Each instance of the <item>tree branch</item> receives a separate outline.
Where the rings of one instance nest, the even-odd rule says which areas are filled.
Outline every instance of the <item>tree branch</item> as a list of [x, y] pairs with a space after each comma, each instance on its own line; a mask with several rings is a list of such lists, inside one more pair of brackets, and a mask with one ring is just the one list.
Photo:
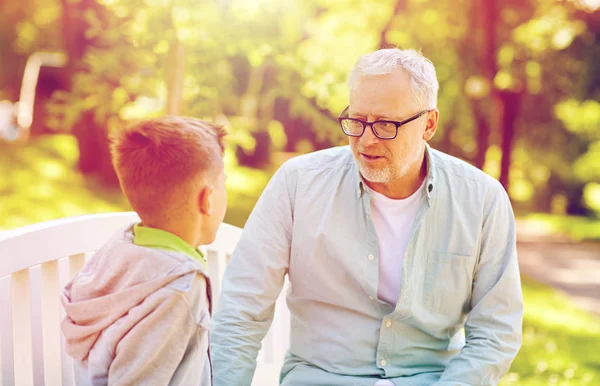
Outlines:
[[381, 32], [380, 37], [379, 44], [379, 48], [388, 48], [389, 44], [386, 37], [387, 33], [392, 29], [394, 19], [400, 12], [406, 8], [406, 0], [397, 0], [394, 7], [393, 12], [390, 18], [386, 24]]

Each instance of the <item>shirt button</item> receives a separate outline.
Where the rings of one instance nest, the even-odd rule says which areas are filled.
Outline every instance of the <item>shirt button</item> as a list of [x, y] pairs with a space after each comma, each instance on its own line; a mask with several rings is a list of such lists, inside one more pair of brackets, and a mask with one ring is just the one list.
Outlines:
[[369, 254], [368, 256], [368, 260], [372, 261], [373, 259], [374, 261], [375, 256], [373, 254]]
[[380, 361], [380, 365], [382, 366], [386, 366], [387, 365], [387, 361], [384, 359]]
[[392, 323], [389, 319], [388, 321], [386, 321], [385, 325], [387, 328], [391, 327]]

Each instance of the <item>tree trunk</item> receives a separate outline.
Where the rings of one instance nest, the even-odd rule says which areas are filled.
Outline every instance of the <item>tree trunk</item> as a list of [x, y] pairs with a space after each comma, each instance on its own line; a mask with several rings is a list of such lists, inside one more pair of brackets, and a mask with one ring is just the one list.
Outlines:
[[578, 181], [568, 184], [566, 187], [566, 192], [567, 202], [566, 213], [569, 215], [585, 216], [589, 216], [590, 212], [585, 206], [583, 200], [583, 194], [585, 185]]
[[497, 104], [496, 101], [496, 94], [494, 90], [494, 79], [497, 73], [496, 56], [496, 30], [498, 9], [496, 0], [477, 0], [476, 12], [472, 12], [473, 17], [471, 22], [473, 26], [479, 25], [479, 29], [482, 33], [479, 63], [483, 74], [488, 83], [491, 94], [485, 109], [483, 101], [474, 101], [473, 107], [476, 125], [477, 150], [474, 159], [475, 166], [481, 169], [483, 168], [487, 151], [490, 145], [490, 140], [493, 129], [492, 125], [495, 120]]
[[518, 113], [519, 105], [521, 98], [521, 94], [515, 92], [505, 91], [499, 93], [502, 107], [501, 115], [502, 141], [501, 148], [502, 152], [500, 176], [499, 181], [508, 193], [509, 188], [509, 177], [512, 154], [516, 132], [515, 127], [515, 123]]
[[472, 100], [472, 106], [475, 122], [476, 144], [477, 142], [476, 152], [473, 161], [474, 165], [479, 169], [483, 169], [485, 163], [486, 153], [490, 146], [491, 128], [489, 123], [490, 119], [486, 115], [484, 105], [484, 101], [476, 100]]
[[406, 0], [397, 0], [395, 4], [391, 15], [388, 21], [380, 33], [380, 37], [378, 45], [380, 49], [389, 48], [389, 44], [387, 40], [387, 34], [392, 28], [394, 19], [400, 12], [406, 8]]
[[108, 134], [105, 126], [97, 125], [94, 121], [94, 114], [90, 111], [85, 111], [72, 131], [77, 140], [80, 153], [78, 168], [84, 174], [97, 176], [105, 184], [111, 186], [118, 186], [118, 180], [111, 161], [109, 146]]
[[[99, 124], [95, 121], [93, 112], [87, 111], [82, 114], [74, 125], [73, 132], [79, 146], [80, 155], [77, 167], [84, 175], [97, 175], [105, 185], [116, 186], [118, 182], [110, 157], [107, 129], [105, 125]], [[92, 44], [85, 36], [85, 32], [88, 27], [84, 16], [85, 12], [91, 10], [97, 12], [101, 12], [101, 6], [94, 0], [81, 0], [77, 2], [66, 0], [61, 0], [63, 15], [62, 31], [65, 47], [68, 57], [68, 62], [64, 72], [64, 84], [67, 85], [68, 90], [72, 90], [72, 77], [78, 72], [86, 70], [82, 66], [82, 60], [88, 47]]]
[[451, 117], [450, 120], [441, 127], [441, 130], [438, 127], [438, 133], [441, 131], [441, 134], [437, 134], [440, 137], [433, 137], [435, 138], [439, 138], [437, 141], [437, 148], [442, 151], [449, 154], [453, 154], [454, 150], [454, 147], [452, 142], [452, 138], [453, 132], [456, 127], [456, 119], [453, 117]]
[[563, 183], [561, 179], [555, 172], [551, 170], [549, 177], [545, 184], [544, 188], [537, 190], [533, 198], [532, 203], [532, 211], [534, 212], [551, 213], [553, 208], [552, 209], [552, 204], [553, 198], [555, 193], [563, 189]]
[[290, 109], [291, 104], [289, 99], [278, 97], [274, 103], [274, 119], [282, 123], [287, 140], [283, 150], [287, 152], [294, 152], [297, 144], [301, 138], [301, 133], [298, 129], [298, 118], [294, 118], [291, 116]]

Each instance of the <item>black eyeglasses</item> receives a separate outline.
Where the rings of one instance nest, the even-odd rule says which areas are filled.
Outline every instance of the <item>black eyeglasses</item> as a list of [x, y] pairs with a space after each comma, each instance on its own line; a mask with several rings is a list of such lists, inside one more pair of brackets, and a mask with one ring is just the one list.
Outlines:
[[425, 110], [409, 118], [402, 121], [398, 121], [380, 120], [372, 122], [367, 122], [353, 118], [346, 117], [349, 107], [348, 105], [342, 112], [337, 119], [344, 133], [349, 136], [355, 137], [359, 137], [363, 135], [367, 125], [370, 126], [373, 133], [378, 139], [388, 140], [396, 138], [399, 128], [404, 125], [415, 120], [431, 110]]

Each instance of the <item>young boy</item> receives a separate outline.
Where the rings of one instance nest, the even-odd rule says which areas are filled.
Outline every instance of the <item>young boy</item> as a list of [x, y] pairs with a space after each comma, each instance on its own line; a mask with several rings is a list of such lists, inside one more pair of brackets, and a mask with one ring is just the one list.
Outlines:
[[190, 118], [172, 116], [147, 120], [125, 129], [112, 138], [112, 157], [122, 190], [142, 221], [116, 233], [108, 243], [93, 256], [83, 269], [63, 291], [62, 302], [67, 315], [62, 325], [67, 353], [74, 358], [76, 385], [211, 385], [211, 369], [208, 351], [208, 332], [210, 325], [210, 285], [203, 258], [195, 247], [213, 242], [218, 228], [224, 217], [227, 203], [223, 158], [223, 129], [206, 122]]

